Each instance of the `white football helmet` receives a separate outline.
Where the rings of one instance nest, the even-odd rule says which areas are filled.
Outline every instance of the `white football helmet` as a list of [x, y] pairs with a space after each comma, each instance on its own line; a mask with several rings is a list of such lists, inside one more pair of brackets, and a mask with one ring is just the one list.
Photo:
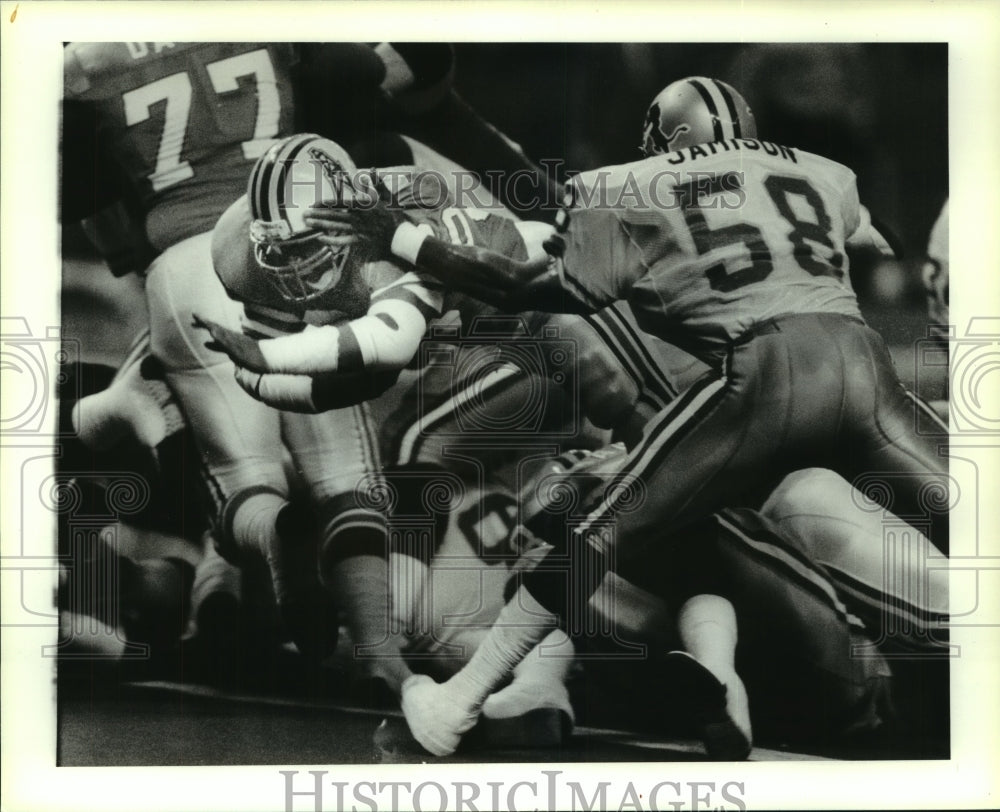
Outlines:
[[319, 231], [306, 226], [303, 219], [307, 209], [321, 202], [343, 200], [351, 194], [356, 167], [347, 152], [335, 142], [313, 134], [301, 134], [288, 137], [274, 144], [257, 162], [250, 174], [247, 192], [252, 218], [250, 233], [256, 260], [283, 298], [293, 303], [303, 303], [317, 298], [339, 282], [350, 255], [350, 247], [335, 250], [318, 241]]
[[697, 144], [724, 140], [729, 138], [756, 137], [756, 126], [753, 114], [743, 97], [727, 83], [704, 77], [689, 77], [671, 83], [656, 96], [647, 111], [640, 150], [644, 156], [666, 153]]

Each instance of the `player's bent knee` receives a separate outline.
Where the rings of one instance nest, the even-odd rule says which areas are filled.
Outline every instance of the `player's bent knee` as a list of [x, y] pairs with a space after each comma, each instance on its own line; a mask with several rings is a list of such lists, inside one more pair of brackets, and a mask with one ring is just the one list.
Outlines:
[[796, 471], [786, 476], [770, 495], [760, 511], [771, 520], [777, 521], [784, 517], [809, 513], [824, 515], [829, 511], [831, 502], [845, 499], [851, 501], [851, 485], [839, 475], [831, 470], [819, 468], [810, 468]]

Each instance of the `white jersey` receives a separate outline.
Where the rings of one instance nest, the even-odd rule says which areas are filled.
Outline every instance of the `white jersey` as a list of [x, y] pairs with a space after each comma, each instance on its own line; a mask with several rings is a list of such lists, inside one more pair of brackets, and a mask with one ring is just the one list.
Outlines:
[[718, 360], [730, 344], [763, 320], [792, 313], [834, 313], [860, 318], [857, 301], [849, 280], [845, 245], [872, 227], [859, 201], [854, 172], [820, 156], [750, 138], [701, 145], [579, 175], [567, 185], [567, 204], [557, 227], [566, 246], [556, 262], [565, 287], [596, 309], [623, 298], [629, 302], [642, 328], [710, 362]]

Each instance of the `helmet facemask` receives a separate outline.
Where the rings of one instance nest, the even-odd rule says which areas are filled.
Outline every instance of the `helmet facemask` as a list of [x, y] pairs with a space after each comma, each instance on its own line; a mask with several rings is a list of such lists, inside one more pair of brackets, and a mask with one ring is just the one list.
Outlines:
[[335, 286], [341, 279], [350, 254], [350, 246], [336, 250], [318, 241], [317, 233], [313, 232], [283, 240], [269, 239], [254, 239], [254, 255], [258, 264], [265, 272], [271, 284], [285, 300], [295, 303], [304, 303], [314, 300]]
[[317, 135], [307, 133], [288, 137], [274, 144], [258, 161], [249, 177], [247, 194], [251, 215], [250, 236], [256, 261], [276, 291], [287, 301], [300, 304], [315, 300], [340, 283], [351, 255], [351, 246], [332, 247], [322, 243], [320, 231], [305, 224], [305, 217], [311, 207], [346, 200], [345, 195], [353, 192], [352, 174], [356, 169], [348, 154], [336, 143]]

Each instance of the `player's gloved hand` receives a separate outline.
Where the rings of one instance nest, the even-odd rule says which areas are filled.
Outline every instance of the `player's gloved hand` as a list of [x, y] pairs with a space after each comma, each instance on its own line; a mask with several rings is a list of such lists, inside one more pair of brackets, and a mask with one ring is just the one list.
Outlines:
[[418, 743], [434, 756], [445, 756], [454, 753], [460, 742], [463, 734], [475, 725], [479, 716], [478, 709], [468, 710], [460, 706], [458, 699], [447, 690], [447, 686], [437, 683], [427, 675], [417, 674], [410, 677], [403, 683], [401, 691], [401, 706], [411, 733]]
[[397, 227], [405, 218], [399, 206], [383, 199], [375, 188], [373, 182], [365, 175], [361, 175], [353, 198], [337, 201], [329, 205], [321, 204], [306, 211], [304, 219], [305, 224], [322, 232], [318, 240], [336, 249], [354, 245], [363, 250], [366, 259], [377, 260], [390, 258], [392, 239]]
[[207, 319], [203, 319], [195, 314], [193, 320], [194, 327], [207, 330], [213, 339], [204, 345], [211, 350], [224, 353], [235, 363], [252, 371], [260, 373], [268, 372], [269, 368], [256, 340]]

